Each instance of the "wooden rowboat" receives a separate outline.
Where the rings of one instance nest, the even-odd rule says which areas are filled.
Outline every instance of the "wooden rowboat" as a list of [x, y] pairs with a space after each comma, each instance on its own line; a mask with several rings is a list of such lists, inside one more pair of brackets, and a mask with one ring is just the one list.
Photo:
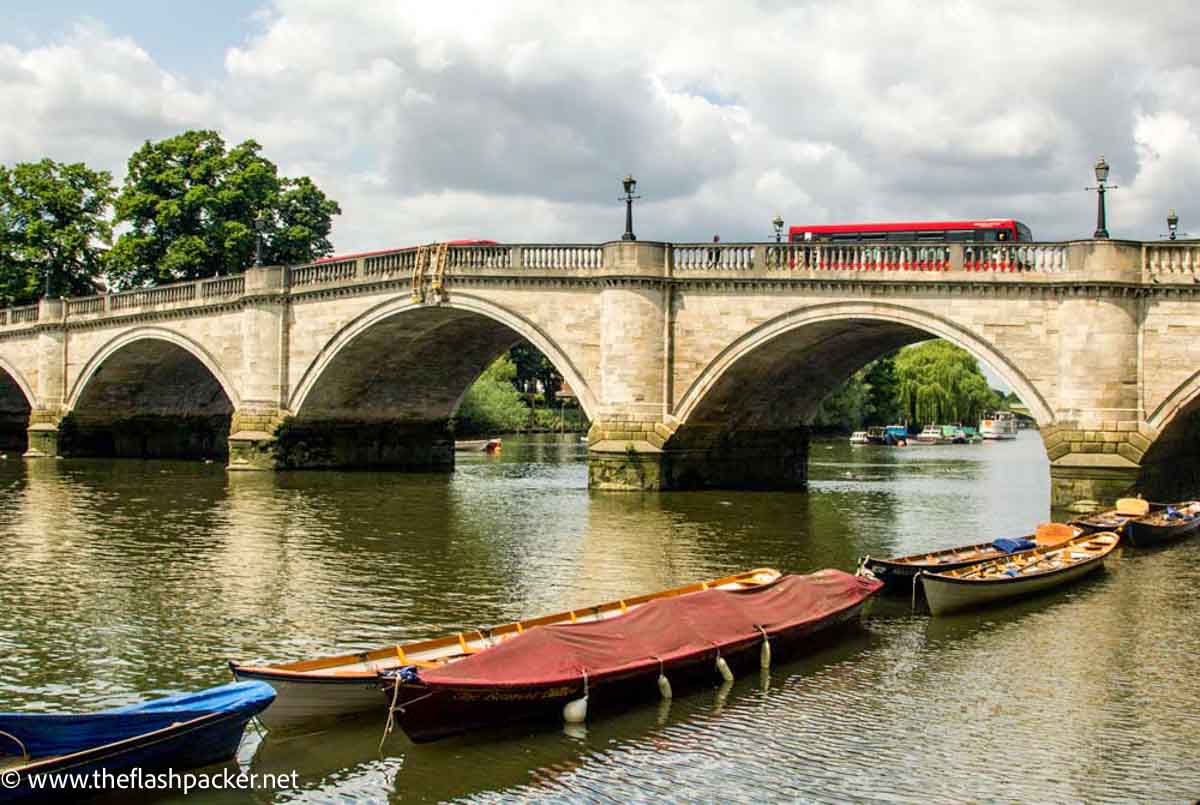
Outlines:
[[265, 681], [277, 691], [276, 702], [260, 716], [260, 720], [270, 729], [294, 728], [316, 720], [387, 709], [379, 692], [378, 673], [406, 666], [429, 669], [481, 652], [532, 629], [554, 624], [586, 623], [610, 619], [655, 600], [677, 597], [710, 589], [739, 590], [757, 587], [781, 577], [779, 570], [759, 568], [746, 572], [666, 590], [484, 629], [468, 631], [428, 640], [410, 642], [357, 653], [288, 663], [265, 665], [245, 665], [230, 661], [229, 665], [236, 679]]
[[[85, 788], [95, 781], [94, 773], [120, 774], [136, 767], [146, 770], [185, 770], [225, 760], [235, 755], [247, 721], [268, 706], [276, 694], [267, 684], [251, 682], [226, 685], [198, 692], [162, 698], [140, 704], [89, 714], [0, 713], [0, 803], [29, 798], [44, 798], [63, 801], [94, 795], [100, 790]], [[68, 793], [52, 790], [47, 782], [37, 783], [35, 775], [56, 775], [84, 781]]]
[[1112, 532], [1101, 532], [1076, 537], [1063, 543], [955, 570], [937, 573], [923, 572], [918, 576], [931, 612], [937, 615], [1026, 596], [1063, 585], [1102, 568], [1105, 559], [1119, 543], [1119, 535]]
[[1159, 544], [1182, 538], [1200, 530], [1200, 501], [1187, 501], [1166, 505], [1142, 517], [1129, 520], [1125, 526], [1124, 536], [1134, 545], [1141, 547]]
[[1085, 533], [1084, 528], [1058, 523], [1048, 523], [1038, 526], [1035, 534], [1015, 540], [1004, 541], [1000, 540], [887, 559], [881, 559], [867, 556], [860, 560], [860, 566], [868, 570], [885, 585], [885, 592], [911, 594], [914, 576], [922, 572], [939, 572], [956, 569], [1013, 554], [1013, 547], [1026, 546], [1025, 550], [1054, 545]]
[[736, 674], [769, 666], [772, 657], [787, 656], [811, 646], [813, 635], [857, 617], [867, 600], [883, 587], [877, 579], [829, 569], [806, 575], [789, 575], [740, 589], [715, 588], [695, 593], [651, 600], [637, 609], [594, 622], [556, 625], [530, 630], [484, 651], [427, 669], [411, 665], [381, 675], [381, 683], [392, 709], [388, 724], [398, 723], [413, 741], [423, 742], [466, 731], [530, 718], [583, 722], [590, 707], [618, 710], [645, 696], [671, 697], [672, 685], [733, 679]]
[[1123, 498], [1118, 500], [1114, 509], [1096, 513], [1088, 516], [1072, 520], [1071, 524], [1076, 525], [1090, 531], [1111, 531], [1122, 534], [1128, 522], [1162, 510], [1166, 507], [1160, 503], [1152, 503], [1141, 498]]

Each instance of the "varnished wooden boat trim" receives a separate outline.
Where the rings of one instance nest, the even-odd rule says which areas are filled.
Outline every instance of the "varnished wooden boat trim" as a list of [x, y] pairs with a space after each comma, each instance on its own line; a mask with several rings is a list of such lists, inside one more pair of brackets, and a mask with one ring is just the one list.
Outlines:
[[[677, 596], [718, 587], [743, 586], [756, 586], [773, 581], [783, 575], [774, 568], [757, 568], [746, 572], [657, 592], [631, 597], [482, 629], [464, 631], [432, 639], [392, 645], [363, 652], [278, 664], [259, 666], [228, 663], [235, 675], [245, 675], [251, 678], [336, 683], [361, 679], [374, 681], [379, 671], [406, 665], [432, 667], [484, 649], [504, 639], [534, 627], [618, 615], [649, 601]], [[360, 665], [370, 666], [362, 669], [338, 670]]]

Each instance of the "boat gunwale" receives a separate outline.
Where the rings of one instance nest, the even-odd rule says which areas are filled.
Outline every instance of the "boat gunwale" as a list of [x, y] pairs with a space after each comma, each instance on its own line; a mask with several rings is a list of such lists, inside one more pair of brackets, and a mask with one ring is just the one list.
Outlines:
[[[229, 666], [234, 675], [243, 674], [253, 677], [272, 677], [283, 680], [333, 682], [376, 678], [381, 669], [332, 671], [339, 667], [383, 660], [400, 660], [398, 649], [412, 654], [461, 645], [465, 641], [487, 641], [521, 633], [525, 629], [565, 622], [573, 623], [578, 615], [595, 616], [620, 611], [658, 599], [679, 596], [736, 583], [749, 583], [759, 586], [781, 579], [784, 574], [775, 568], [760, 567], [712, 580], [696, 582], [678, 587], [507, 623], [489, 628], [463, 631], [428, 639], [395, 644], [362, 652], [269, 665], [244, 665], [231, 660]], [[764, 573], [773, 575], [768, 582], [756, 582], [755, 577]], [[328, 671], [324, 676], [315, 672]]]

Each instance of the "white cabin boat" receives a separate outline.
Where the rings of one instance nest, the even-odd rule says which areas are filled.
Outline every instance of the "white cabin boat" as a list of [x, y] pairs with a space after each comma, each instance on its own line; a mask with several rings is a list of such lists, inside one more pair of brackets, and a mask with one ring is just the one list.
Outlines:
[[923, 444], [940, 444], [948, 440], [943, 437], [943, 428], [939, 425], [932, 424], [925, 427], [916, 438], [916, 441]]
[[983, 439], [999, 440], [1016, 438], [1018, 429], [1017, 420], [1013, 413], [1004, 411], [986, 413], [980, 423], [980, 433]]
[[867, 432], [865, 431], [856, 431], [851, 434], [849, 441], [851, 445], [864, 445], [870, 443]]

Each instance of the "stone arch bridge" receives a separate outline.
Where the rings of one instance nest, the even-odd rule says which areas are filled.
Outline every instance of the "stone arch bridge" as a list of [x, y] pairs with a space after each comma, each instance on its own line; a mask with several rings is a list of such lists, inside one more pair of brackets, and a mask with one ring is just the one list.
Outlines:
[[448, 422], [466, 389], [489, 363], [521, 338], [544, 352], [570, 384], [591, 420], [589, 481], [594, 488], [797, 487], [806, 483], [807, 423], [824, 395], [866, 362], [906, 344], [940, 336], [969, 350], [1007, 380], [1037, 420], [1050, 460], [1054, 503], [1197, 481], [1191, 416], [1200, 401], [1200, 244], [1083, 241], [1071, 243], [946, 245], [685, 244], [625, 241], [598, 245], [469, 245], [392, 251], [295, 267], [250, 268], [246, 274], [86, 298], [44, 299], [36, 306], [0, 311], [0, 440], [32, 458], [59, 454], [136, 456], [209, 455], [228, 459], [229, 469], [374, 466], [446, 470], [454, 465]]

